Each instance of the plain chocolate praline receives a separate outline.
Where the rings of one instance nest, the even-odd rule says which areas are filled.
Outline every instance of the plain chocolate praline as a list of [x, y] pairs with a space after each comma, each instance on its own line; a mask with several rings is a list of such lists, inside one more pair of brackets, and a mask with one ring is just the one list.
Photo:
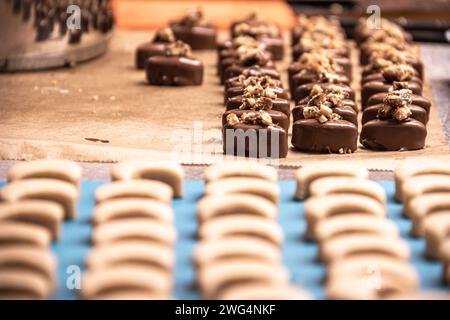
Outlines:
[[291, 142], [295, 149], [302, 151], [318, 153], [346, 153], [350, 150], [352, 152], [356, 151], [357, 147], [358, 128], [352, 123], [344, 120], [329, 121], [324, 123], [321, 123], [315, 119], [303, 119], [295, 121], [293, 125], [292, 138]]
[[[333, 112], [341, 116], [343, 120], [349, 121], [357, 126], [358, 126], [358, 116], [357, 112], [350, 106], [348, 105], [343, 105], [338, 107], [332, 108]], [[293, 108], [292, 111], [293, 120], [294, 122], [298, 120], [305, 119], [303, 113], [304, 108], [308, 105], [305, 104], [301, 105], [301, 104]]]
[[[392, 83], [377, 81], [366, 82], [362, 87], [361, 92], [361, 102], [363, 110], [367, 105], [368, 99], [372, 96], [378, 93], [383, 92], [387, 93], [392, 87]], [[408, 82], [408, 87], [414, 94], [421, 95], [422, 93], [422, 86], [421, 86], [414, 82]]]
[[[288, 132], [289, 131], [290, 121], [290, 117], [285, 114], [279, 111], [273, 110], [265, 110], [271, 117], [274, 124], [279, 126]], [[253, 110], [237, 109], [230, 109], [232, 110], [227, 110], [222, 116], [222, 127], [226, 126], [227, 120], [226, 122], [226, 117], [231, 113], [235, 114], [239, 117], [243, 114], [255, 111]]]
[[391, 119], [387, 120], [382, 120], [376, 119], [368, 122], [363, 125], [360, 137], [360, 141], [365, 147], [369, 149], [386, 151], [409, 150], [415, 150], [424, 148], [427, 131], [424, 124], [414, 119], [402, 122]]
[[[427, 113], [428, 117], [429, 115], [431, 106], [431, 102], [426, 98], [420, 95], [412, 94], [411, 93], [412, 103], [414, 105], [416, 105], [421, 107], [425, 109]], [[367, 103], [367, 107], [369, 106], [383, 103], [387, 93], [383, 92], [371, 96], [368, 101]]]
[[348, 99], [355, 100], [355, 93], [352, 88], [347, 85], [343, 84], [327, 83], [309, 83], [297, 87], [294, 91], [293, 96], [296, 106], [302, 100], [309, 96], [312, 89], [314, 85], [318, 85], [324, 90], [325, 90], [330, 86], [337, 86], [342, 88], [348, 95]]
[[[364, 124], [369, 121], [373, 120], [378, 119], [378, 114], [379, 110], [383, 107], [383, 104], [379, 104], [375, 105], [369, 106], [363, 111], [361, 123]], [[408, 107], [410, 108], [411, 114], [410, 118], [414, 119], [426, 125], [428, 121], [428, 117], [427, 113], [425, 109], [419, 106], [414, 105], [412, 105]]]
[[[244, 87], [242, 86], [235, 86], [229, 88], [225, 90], [224, 100], [224, 104], [226, 105], [229, 98], [242, 95], [244, 94]], [[271, 87], [270, 89], [277, 94], [277, 98], [284, 99], [289, 99], [289, 94], [283, 88], [279, 87]]]
[[190, 45], [193, 50], [208, 50], [215, 49], [217, 45], [217, 31], [215, 27], [211, 25], [201, 26], [186, 26], [175, 22], [170, 25], [176, 39], [180, 40]]
[[201, 61], [195, 59], [175, 56], [155, 56], [148, 59], [146, 63], [146, 69], [147, 79], [150, 84], [155, 85], [180, 86], [201, 85], [203, 80], [203, 65]]
[[286, 158], [288, 151], [288, 135], [286, 131], [279, 126], [266, 126], [240, 123], [232, 126], [227, 124], [223, 128], [223, 148], [224, 154], [247, 157], [268, 158]]
[[[272, 99], [272, 109], [283, 113], [289, 117], [290, 115], [290, 103], [288, 100], [284, 99], [276, 98], [277, 99]], [[242, 104], [243, 100], [243, 96], [237, 96], [230, 98], [227, 102], [226, 106], [226, 110], [238, 109]]]

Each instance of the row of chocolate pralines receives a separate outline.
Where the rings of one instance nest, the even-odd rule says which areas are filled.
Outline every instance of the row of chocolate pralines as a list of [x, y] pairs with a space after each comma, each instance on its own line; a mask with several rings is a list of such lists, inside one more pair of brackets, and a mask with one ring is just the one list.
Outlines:
[[352, 153], [356, 151], [357, 147], [358, 126], [357, 122], [358, 108], [355, 102], [355, 93], [350, 86], [352, 75], [352, 66], [349, 58], [350, 50], [346, 41], [344, 32], [338, 21], [321, 16], [298, 16], [296, 25], [292, 31], [292, 49], [294, 62], [288, 67], [288, 76], [291, 95], [296, 105], [292, 112], [293, 116], [292, 145], [298, 150], [307, 152]]
[[[274, 56], [281, 57], [283, 44], [281, 33], [276, 25], [269, 21], [264, 20], [254, 15], [252, 15], [246, 19], [232, 24], [231, 32], [232, 38], [219, 46], [217, 68], [217, 72], [221, 83], [225, 85], [224, 96], [226, 111], [222, 117], [223, 148], [225, 154], [229, 154], [247, 157], [259, 157], [282, 158], [287, 157], [288, 147], [288, 134], [290, 123], [290, 105], [288, 92], [284, 89], [274, 61]], [[267, 45], [270, 38], [271, 47]]]
[[217, 32], [215, 27], [204, 19], [202, 11], [197, 7], [188, 11], [187, 15], [176, 21], [170, 23], [168, 27], [157, 31], [151, 41], [140, 45], [136, 50], [135, 63], [137, 69], [146, 69], [146, 74], [148, 82], [152, 85], [179, 86], [201, 85], [203, 81], [204, 67], [202, 62], [192, 56], [192, 49], [197, 50], [212, 49], [216, 48], [216, 38]]
[[381, 24], [381, 29], [369, 29], [365, 21], [361, 20], [355, 29], [355, 38], [358, 42], [361, 54], [360, 61], [363, 66], [361, 85], [361, 101], [363, 113], [360, 141], [368, 149], [392, 151], [401, 150], [415, 150], [424, 148], [427, 133], [426, 126], [428, 121], [431, 104], [427, 99], [422, 96], [423, 86], [423, 66], [413, 45], [411, 35], [406, 32], [398, 25], [388, 20], [382, 19]]
[[[106, 33], [113, 29], [114, 19], [109, 0], [82, 0], [74, 1], [60, 0], [56, 1], [52, 0], [14, 0], [12, 6], [13, 13], [21, 15], [23, 23], [33, 19], [33, 25], [36, 30], [36, 41], [44, 41], [49, 39], [55, 30], [55, 26], [59, 26], [59, 36], [63, 36], [68, 32], [68, 42], [72, 44], [81, 42], [82, 34], [93, 30], [97, 30], [101, 32]], [[67, 24], [70, 14], [66, 11], [70, 5], [76, 5], [81, 9], [80, 14], [80, 29], [68, 29]]]

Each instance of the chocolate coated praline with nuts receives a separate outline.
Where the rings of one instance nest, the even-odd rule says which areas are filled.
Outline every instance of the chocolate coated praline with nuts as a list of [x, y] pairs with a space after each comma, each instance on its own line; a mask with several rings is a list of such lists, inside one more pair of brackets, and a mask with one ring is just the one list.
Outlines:
[[155, 34], [154, 38], [151, 42], [145, 43], [139, 46], [136, 51], [136, 66], [139, 70], [145, 68], [145, 64], [148, 58], [155, 56], [165, 55], [167, 48], [168, 44], [174, 43], [176, 40], [174, 34], [170, 28], [163, 28], [165, 29], [158, 30]]

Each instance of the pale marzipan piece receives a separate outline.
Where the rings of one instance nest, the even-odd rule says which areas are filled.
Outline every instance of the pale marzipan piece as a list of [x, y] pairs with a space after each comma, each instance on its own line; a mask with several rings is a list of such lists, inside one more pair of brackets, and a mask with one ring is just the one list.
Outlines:
[[130, 265], [120, 265], [98, 270], [89, 270], [85, 272], [82, 281], [82, 288], [81, 292], [83, 299], [96, 299], [97, 295], [101, 295], [105, 292], [109, 292], [120, 291], [122, 289], [138, 289], [168, 295], [172, 287], [172, 277], [167, 275], [167, 272], [161, 270], [155, 267]]
[[92, 241], [95, 246], [112, 244], [132, 240], [161, 244], [171, 247], [173, 246], [177, 238], [177, 233], [174, 225], [166, 223], [162, 223], [158, 221], [145, 218], [131, 218], [127, 219], [110, 220], [102, 223], [94, 228], [92, 235]]
[[284, 239], [284, 234], [279, 224], [273, 220], [258, 216], [245, 214], [234, 214], [236, 215], [221, 216], [215, 217], [201, 224], [199, 228], [199, 238], [203, 240], [211, 240], [232, 238], [238, 236], [251, 236], [268, 241], [279, 247], [280, 247]]
[[279, 202], [280, 188], [277, 184], [267, 181], [261, 179], [253, 178], [243, 178], [240, 177], [236, 178], [226, 178], [213, 181], [207, 184], [205, 188], [205, 195], [207, 196], [211, 195], [218, 196], [228, 194], [236, 194], [236, 193], [253, 195], [260, 196], [276, 204]]
[[277, 207], [271, 202], [259, 196], [239, 194], [228, 194], [221, 196], [206, 196], [199, 201], [197, 209], [198, 218], [201, 223], [218, 216], [240, 214], [250, 214], [263, 217], [270, 219], [276, 219], [278, 214]]
[[307, 222], [307, 238], [310, 240], [316, 240], [315, 228], [318, 222], [331, 216], [347, 214], [352, 214], [371, 215], [383, 218], [387, 216], [387, 212], [385, 207], [377, 201], [367, 196], [348, 194], [330, 194], [332, 195], [312, 197], [305, 202], [305, 215]]
[[450, 192], [448, 193], [436, 193], [424, 194], [416, 197], [409, 201], [405, 209], [405, 214], [412, 219], [412, 225], [411, 234], [415, 236], [423, 236], [423, 232], [422, 221], [426, 216], [437, 213], [441, 211], [446, 211], [450, 210]]
[[362, 255], [350, 256], [331, 263], [327, 266], [327, 282], [332, 282], [344, 278], [348, 279], [355, 278], [362, 278], [367, 280], [373, 280], [375, 286], [377, 281], [381, 281], [380, 285], [382, 285], [382, 277], [386, 277], [384, 281], [393, 281], [403, 282], [403, 286], [415, 288], [419, 286], [419, 276], [415, 268], [411, 265], [409, 261], [401, 260], [396, 257], [388, 256], [381, 254], [360, 254]]
[[381, 237], [378, 235], [343, 235], [335, 238], [331, 241], [325, 243], [320, 247], [320, 251], [319, 253], [320, 259], [326, 263], [330, 263], [339, 259], [344, 259], [349, 256], [359, 254], [378, 253], [382, 253], [389, 256], [395, 257], [401, 260], [408, 260], [410, 256], [410, 247], [400, 238], [393, 238]]
[[272, 264], [267, 262], [261, 262], [253, 260], [243, 259], [235, 259], [231, 261], [223, 261], [211, 264], [206, 268], [200, 269], [197, 274], [198, 280], [203, 296], [207, 299], [213, 299], [218, 295], [220, 295], [220, 289], [224, 287], [228, 284], [239, 282], [246, 283], [244, 282], [271, 284], [279, 285], [283, 284], [287, 285], [289, 280], [289, 275], [287, 270], [278, 263]]
[[106, 221], [117, 219], [137, 218], [136, 217], [142, 218], [144, 217], [150, 220], [160, 221], [162, 223], [167, 223], [172, 224], [174, 220], [174, 213], [172, 208], [167, 204], [153, 199], [131, 198], [125, 198], [121, 199], [114, 199], [100, 204], [95, 207], [92, 218], [94, 225], [97, 225]]
[[426, 175], [450, 175], [450, 165], [441, 163], [429, 163], [425, 164], [407, 164], [399, 165], [395, 170], [395, 176], [396, 188], [395, 197], [398, 201], [402, 201], [403, 195], [402, 189], [406, 181], [410, 178], [415, 176]]
[[108, 200], [122, 198], [142, 198], [158, 200], [166, 203], [170, 203], [173, 197], [173, 190], [168, 184], [154, 180], [145, 180], [122, 180], [103, 185], [96, 189], [95, 194], [96, 203], [98, 204]]
[[281, 252], [279, 248], [263, 240], [256, 238], [247, 236], [245, 237], [239, 236], [237, 237], [205, 241], [201, 241], [197, 246], [194, 252], [194, 261], [197, 267], [206, 268], [211, 262], [226, 261], [227, 259], [242, 258], [242, 257], [259, 261], [277, 262], [281, 262]]
[[183, 187], [184, 172], [182, 167], [176, 163], [172, 162], [156, 162], [134, 161], [127, 161], [125, 162], [119, 163], [113, 166], [111, 170], [111, 176], [113, 181], [120, 180], [145, 179], [156, 180], [167, 184], [172, 187], [174, 197], [182, 197], [184, 192]]
[[7, 178], [8, 182], [19, 180], [34, 178], [47, 178], [60, 180], [71, 183], [76, 187], [79, 188], [80, 184], [82, 171], [80, 166], [74, 162], [66, 160], [34, 160], [36, 161], [20, 162], [12, 166], [8, 171]]
[[10, 266], [18, 270], [28, 270], [37, 272], [44, 276], [48, 281], [49, 285], [55, 286], [56, 282], [56, 260], [49, 248], [26, 246], [22, 244], [12, 244], [10, 245], [0, 246], [0, 269]]
[[312, 298], [310, 294], [303, 290], [287, 285], [276, 285], [256, 283], [257, 284], [235, 284], [223, 290], [217, 298], [219, 300], [311, 300]]
[[255, 161], [244, 161], [241, 160], [237, 161], [227, 161], [208, 167], [205, 171], [205, 180], [207, 184], [213, 181], [219, 180], [227, 178], [234, 178], [238, 177], [245, 178], [255, 178], [268, 181], [273, 183], [277, 182], [277, 174], [276, 170], [272, 167], [260, 164]]
[[79, 195], [77, 188], [72, 184], [61, 180], [51, 179], [45, 179], [33, 179], [17, 180], [10, 183], [0, 190], [0, 200], [7, 202], [12, 202], [30, 199], [48, 200], [53, 201], [61, 205], [64, 209], [64, 217], [67, 219], [74, 219], [76, 216], [76, 205]]
[[450, 175], [423, 175], [409, 178], [403, 185], [402, 192], [403, 197], [402, 201], [406, 206], [409, 201], [415, 197], [420, 195], [429, 193], [450, 192]]
[[20, 298], [27, 299], [48, 299], [54, 289], [46, 277], [38, 272], [27, 270], [21, 270], [13, 268], [8, 269], [0, 269], [0, 299], [16, 299]]
[[22, 200], [15, 202], [8, 202], [0, 203], [0, 223], [3, 221], [14, 221], [43, 227], [48, 230], [52, 236], [52, 240], [57, 240], [60, 238], [61, 230], [61, 224], [64, 217], [64, 211], [61, 205], [55, 202], [47, 200], [34, 200]]
[[369, 234], [378, 235], [384, 237], [399, 237], [399, 231], [397, 225], [393, 222], [387, 219], [381, 219], [375, 216], [356, 214], [348, 214], [333, 216], [319, 222], [316, 227], [316, 235], [317, 241], [321, 244], [325, 242], [332, 241], [336, 237], [346, 234]]
[[423, 217], [422, 224], [424, 235], [426, 242], [426, 253], [428, 258], [435, 259], [439, 259], [439, 248], [441, 243], [450, 233], [450, 210], [442, 211]]
[[157, 266], [170, 273], [175, 263], [175, 258], [173, 249], [160, 244], [143, 241], [130, 240], [121, 242], [105, 244], [106, 245], [95, 246], [90, 252], [86, 259], [86, 266], [91, 270], [96, 269], [100, 270], [112, 266], [135, 263], [141, 265]]
[[386, 193], [383, 187], [377, 183], [368, 179], [352, 177], [329, 177], [325, 178], [320, 178], [313, 181], [310, 186], [311, 196], [322, 196], [332, 194], [356, 194], [368, 196], [384, 205], [386, 202]]
[[43, 227], [26, 223], [12, 221], [2, 220], [0, 223], [0, 244], [19, 244], [37, 247], [45, 248], [49, 246], [51, 242], [51, 236], [49, 231]]
[[302, 167], [296, 171], [296, 175], [297, 187], [295, 195], [295, 199], [300, 199], [298, 200], [306, 199], [310, 194], [310, 187], [311, 183], [317, 179], [327, 177], [357, 177], [365, 179], [369, 178], [368, 177], [368, 170], [354, 166], [333, 164], [334, 165], [326, 165]]

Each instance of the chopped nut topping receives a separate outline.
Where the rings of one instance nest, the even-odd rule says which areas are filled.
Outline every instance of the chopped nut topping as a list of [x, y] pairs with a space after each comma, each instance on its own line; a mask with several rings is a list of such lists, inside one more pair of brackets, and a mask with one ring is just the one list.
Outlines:
[[323, 105], [319, 107], [315, 106], [307, 106], [303, 108], [303, 115], [305, 119], [315, 119], [321, 123], [324, 123], [330, 121], [334, 121], [342, 119], [342, 118], [339, 114], [333, 113], [332, 109], [326, 106]]
[[239, 36], [240, 35], [248, 35], [255, 38], [260, 38], [265, 36], [270, 37], [279, 37], [280, 33], [278, 28], [275, 24], [263, 21], [258, 19], [250, 20], [242, 22], [234, 26], [234, 33]]
[[237, 51], [239, 55], [239, 59], [244, 66], [260, 65], [261, 66], [266, 65], [269, 61], [270, 60], [266, 52], [260, 48], [258, 47], [251, 47], [241, 46]]
[[382, 74], [384, 78], [388, 81], [392, 82], [393, 81], [406, 81], [411, 79], [415, 74], [415, 70], [410, 65], [404, 64], [395, 64], [386, 67], [382, 69]]
[[174, 34], [171, 28], [167, 27], [168, 28], [161, 29], [156, 32], [153, 42], [159, 42], [172, 43], [176, 41]]
[[179, 40], [176, 41], [176, 42], [169, 44], [166, 50], [166, 56], [170, 56], [191, 57], [192, 54], [191, 47], [187, 44]]
[[186, 16], [181, 19], [180, 23], [183, 25], [191, 27], [196, 26], [203, 26], [207, 25], [207, 23], [204, 19], [203, 13], [200, 6], [195, 6], [195, 7], [188, 9], [187, 12]]
[[390, 90], [388, 91], [392, 91], [404, 89], [408, 89], [409, 87], [409, 83], [406, 81], [403, 82], [399, 81], [394, 81], [392, 86]]
[[264, 88], [260, 84], [256, 84], [254, 85], [250, 85], [244, 88], [244, 91], [243, 96], [246, 97], [266, 97], [272, 99], [276, 99], [277, 95], [273, 88], [268, 87]]
[[408, 120], [411, 115], [410, 107], [412, 103], [412, 96], [411, 98], [412, 91], [408, 89], [401, 89], [397, 90], [391, 91], [384, 97], [383, 105], [379, 110], [378, 114], [378, 118], [382, 119], [386, 119], [390, 118], [394, 119], [398, 121], [403, 121]]
[[242, 101], [242, 105], [238, 108], [248, 110], [248, 109], [259, 110], [268, 110], [272, 109], [273, 102], [272, 99], [265, 97], [257, 97], [259, 98], [251, 97], [244, 97]]
[[369, 59], [369, 63], [368, 65], [364, 67], [364, 71], [379, 71], [394, 64], [392, 61], [382, 58], [374, 56], [371, 56]]
[[250, 85], [259, 85], [263, 87], [264, 88], [274, 88], [278, 86], [278, 82], [273, 79], [267, 76], [251, 76], [243, 79], [242, 83], [244, 87], [246, 87]]
[[255, 111], [244, 113], [239, 118], [236, 114], [232, 113], [228, 114], [226, 120], [227, 120], [227, 124], [233, 126], [239, 123], [249, 124], [256, 125], [271, 126], [273, 123], [270, 114], [263, 110], [257, 110], [259, 111]]
[[238, 48], [241, 46], [245, 46], [258, 47], [260, 44], [261, 43], [254, 38], [246, 35], [242, 35], [235, 38], [232, 40], [234, 48]]
[[321, 104], [331, 108], [334, 108], [342, 105], [344, 99], [348, 98], [348, 94], [343, 88], [336, 85], [331, 85], [327, 87], [325, 91], [318, 85], [314, 85], [309, 95], [308, 106], [316, 106], [320, 108]]

